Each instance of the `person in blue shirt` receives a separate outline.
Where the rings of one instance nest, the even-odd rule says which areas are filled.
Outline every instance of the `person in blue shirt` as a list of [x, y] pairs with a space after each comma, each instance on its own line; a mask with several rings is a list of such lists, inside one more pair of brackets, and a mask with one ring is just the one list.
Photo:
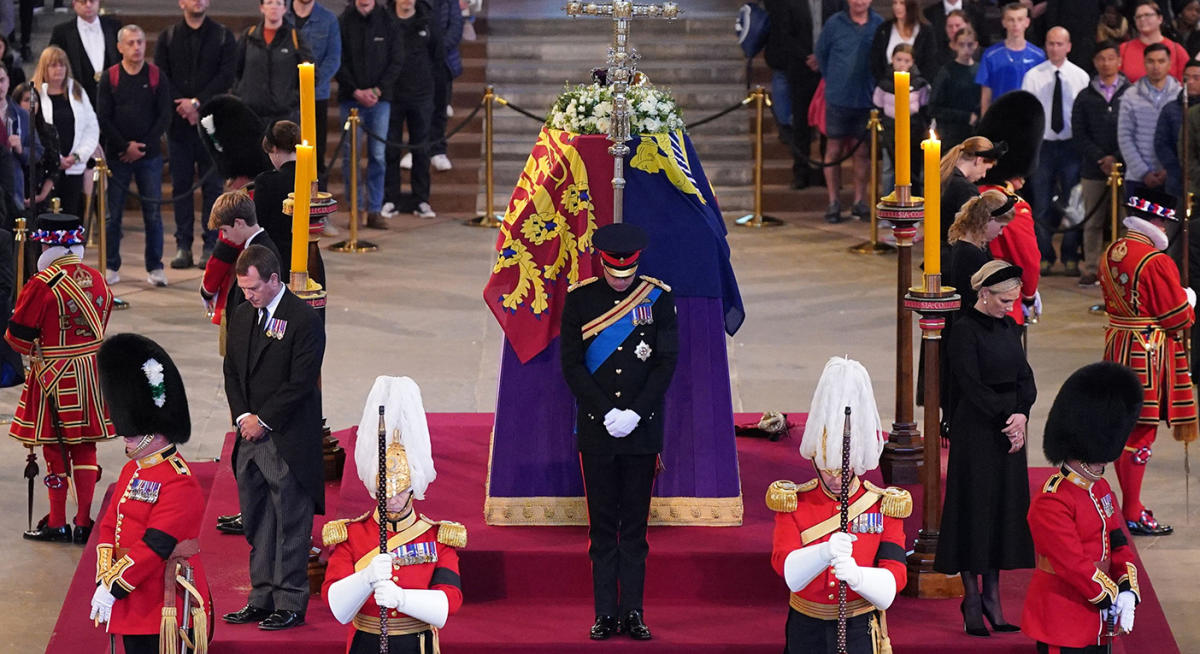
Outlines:
[[[833, 15], [823, 27], [816, 48], [817, 62], [825, 82], [825, 129], [828, 140], [825, 163], [838, 162], [853, 146], [866, 129], [874, 89], [876, 82], [870, 72], [869, 57], [875, 32], [883, 22], [882, 17], [870, 8], [871, 0], [848, 0], [846, 9]], [[854, 178], [854, 207], [851, 213], [861, 220], [869, 220], [869, 209], [865, 202], [868, 168], [868, 147], [859, 147], [853, 154]], [[842, 221], [839, 194], [841, 182], [840, 165], [827, 165], [825, 172], [829, 203], [825, 216], [826, 222], [837, 223]]]
[[982, 115], [994, 99], [1009, 91], [1020, 89], [1024, 75], [1030, 69], [1047, 59], [1043, 50], [1025, 40], [1025, 33], [1030, 24], [1029, 8], [1019, 3], [1014, 2], [1003, 6], [1002, 23], [1006, 33], [1005, 41], [990, 46], [984, 53], [979, 64], [976, 81], [981, 87], [980, 111]]

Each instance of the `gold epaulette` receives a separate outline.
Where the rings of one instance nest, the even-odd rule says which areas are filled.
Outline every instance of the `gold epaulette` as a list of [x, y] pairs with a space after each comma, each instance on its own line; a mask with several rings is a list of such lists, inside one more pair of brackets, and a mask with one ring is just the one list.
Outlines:
[[597, 281], [600, 277], [593, 276], [570, 285], [568, 288], [568, 293], [573, 291], [577, 289]]
[[322, 529], [322, 542], [325, 547], [339, 544], [346, 541], [348, 537], [347, 528], [348, 523], [361, 521], [372, 515], [373, 511], [369, 511], [355, 518], [333, 520], [326, 523]]
[[881, 488], [863, 479], [863, 485], [870, 491], [881, 495], [880, 509], [882, 514], [888, 517], [904, 519], [911, 515], [913, 506], [911, 494], [906, 490], [896, 487]]
[[1055, 493], [1057, 490], [1064, 477], [1061, 473], [1056, 473], [1049, 478], [1045, 483], [1042, 489], [1043, 493]]
[[179, 475], [190, 476], [191, 472], [187, 463], [180, 456], [174, 455], [168, 458], [168, 460]]
[[641, 279], [661, 288], [666, 291], [671, 292], [671, 287], [667, 284], [656, 278], [648, 276], [644, 276], [640, 276]]
[[439, 521], [434, 523], [438, 528], [436, 539], [439, 543], [459, 549], [465, 548], [467, 543], [467, 531], [465, 526], [461, 523], [450, 521]]
[[798, 505], [797, 493], [811, 490], [815, 485], [817, 480], [814, 479], [799, 485], [789, 480], [779, 480], [772, 483], [769, 487], [766, 494], [766, 504], [769, 509], [778, 512], [789, 513], [795, 511]]

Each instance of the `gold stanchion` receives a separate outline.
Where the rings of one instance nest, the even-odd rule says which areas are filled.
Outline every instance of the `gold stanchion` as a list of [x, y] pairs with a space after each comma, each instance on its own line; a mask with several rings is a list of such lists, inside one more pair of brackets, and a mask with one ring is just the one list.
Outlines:
[[[1122, 163], [1114, 162], [1112, 170], [1108, 176], [1106, 183], [1110, 190], [1110, 214], [1111, 242], [1116, 240], [1119, 236], [1119, 217], [1121, 202], [1120, 194], [1123, 184]], [[1104, 303], [1100, 303], [1089, 306], [1088, 312], [1095, 315], [1101, 315], [1106, 313]]]
[[776, 226], [783, 223], [777, 218], [763, 214], [762, 202], [763, 180], [763, 156], [764, 142], [763, 127], [765, 107], [770, 105], [770, 100], [764, 88], [760, 84], [752, 91], [743, 104], [753, 101], [755, 105], [755, 155], [754, 178], [753, 212], [737, 219], [734, 223], [741, 226], [759, 228], [766, 226]]
[[[107, 185], [111, 172], [108, 167], [105, 159], [97, 158], [94, 170], [94, 178], [97, 197], [96, 201], [98, 256], [98, 270], [107, 278], [107, 248], [106, 223]], [[114, 295], [113, 310], [125, 310], [130, 308], [130, 304]]]
[[503, 221], [503, 216], [494, 211], [494, 182], [493, 115], [494, 103], [507, 104], [504, 99], [496, 96], [492, 85], [488, 85], [482, 99], [484, 110], [484, 129], [485, 209], [484, 213], [471, 219], [464, 221], [465, 225], [469, 226], [489, 228], [499, 228]]
[[883, 130], [878, 110], [873, 109], [870, 113], [867, 129], [870, 137], [870, 157], [871, 161], [869, 190], [870, 196], [870, 240], [858, 244], [850, 247], [849, 252], [857, 254], [883, 254], [897, 251], [897, 247], [879, 241], [878, 234], [878, 209], [877, 205], [879, 200], [880, 165], [878, 135]]
[[329, 250], [341, 253], [360, 253], [376, 251], [380, 248], [376, 244], [358, 239], [359, 218], [357, 185], [358, 167], [358, 150], [357, 143], [358, 129], [361, 119], [358, 114], [358, 108], [351, 108], [344, 130], [348, 131], [350, 142], [350, 168], [348, 172], [349, 182], [350, 210], [349, 233], [348, 239], [329, 246]]

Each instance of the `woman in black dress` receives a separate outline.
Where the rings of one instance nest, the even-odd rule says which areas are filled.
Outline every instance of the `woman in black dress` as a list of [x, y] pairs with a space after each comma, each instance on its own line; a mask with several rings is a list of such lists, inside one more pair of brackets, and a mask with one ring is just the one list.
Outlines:
[[998, 260], [988, 262], [971, 277], [971, 288], [978, 294], [973, 304], [960, 313], [948, 343], [951, 382], [958, 390], [953, 420], [943, 513], [934, 569], [945, 574], [962, 573], [965, 596], [961, 606], [966, 634], [988, 637], [985, 618], [996, 632], [1016, 632], [1020, 628], [1005, 622], [999, 594], [999, 571], [1034, 567], [1033, 543], [1026, 519], [1030, 501], [1025, 445], [1027, 417], [1036, 398], [1034, 379], [1021, 344], [1019, 330], [1007, 314], [1020, 296], [1020, 267]]
[[939, 170], [942, 188], [941, 213], [941, 233], [942, 243], [948, 243], [948, 231], [968, 199], [980, 195], [976, 185], [1007, 151], [1007, 145], [1003, 142], [995, 144], [988, 138], [980, 136], [973, 136], [950, 149], [941, 159]]

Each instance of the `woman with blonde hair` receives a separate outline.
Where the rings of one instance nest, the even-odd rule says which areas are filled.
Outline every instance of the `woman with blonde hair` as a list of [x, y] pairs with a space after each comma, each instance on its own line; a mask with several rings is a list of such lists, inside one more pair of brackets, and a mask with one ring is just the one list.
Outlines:
[[96, 150], [99, 140], [99, 125], [89, 97], [80, 84], [72, 78], [67, 55], [60, 47], [48, 46], [41, 54], [32, 79], [39, 96], [35, 118], [40, 127], [47, 127], [41, 132], [57, 137], [57, 144], [46, 143], [46, 147], [58, 154], [60, 176], [55, 184], [54, 195], [60, 199], [62, 212], [83, 217], [83, 176], [88, 160]]
[[983, 265], [992, 260], [992, 256], [987, 246], [1013, 218], [1016, 198], [997, 190], [989, 190], [978, 196], [969, 199], [960, 209], [948, 231], [948, 246], [946, 283], [955, 288], [962, 297], [963, 310], [975, 305], [976, 295], [971, 284], [971, 278]]
[[942, 157], [939, 169], [942, 188], [941, 218], [942, 242], [947, 242], [948, 230], [962, 207], [970, 198], [978, 196], [979, 192], [975, 184], [986, 174], [1007, 151], [1007, 146], [1004, 142], [994, 143], [984, 136], [972, 136], [952, 148]]
[[[1021, 267], [999, 260], [988, 262], [971, 275], [969, 283], [975, 298], [971, 304], [964, 303], [947, 344], [949, 385], [957, 390], [955, 406], [949, 415], [951, 443], [940, 534], [934, 565], [936, 572], [963, 575], [964, 597], [961, 608], [965, 633], [974, 636], [990, 636], [984, 620], [997, 632], [1016, 632], [1020, 628], [1005, 621], [1000, 598], [998, 571], [1034, 567], [1033, 541], [1026, 521], [1030, 500], [1025, 444], [1027, 419], [1036, 398], [1036, 385], [1021, 343], [1020, 330], [1007, 314], [1021, 297]], [[990, 190], [974, 202], [978, 217], [987, 217], [980, 205], [985, 205], [989, 194], [1003, 195]]]

